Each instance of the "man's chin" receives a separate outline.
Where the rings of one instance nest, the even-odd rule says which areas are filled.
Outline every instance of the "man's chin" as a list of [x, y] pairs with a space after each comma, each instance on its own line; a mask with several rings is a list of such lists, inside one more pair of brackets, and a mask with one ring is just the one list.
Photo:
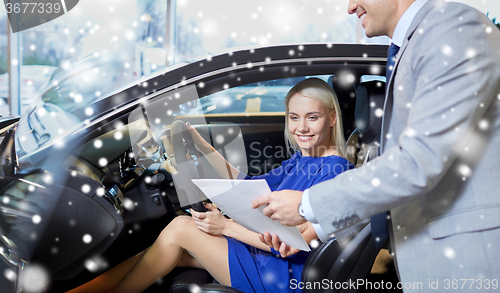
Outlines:
[[377, 35], [369, 30], [366, 30], [365, 28], [365, 33], [366, 37], [370, 38], [374, 37], [378, 36]]
[[387, 35], [381, 34], [373, 34], [365, 33], [366, 37], [369, 38], [384, 36], [385, 36]]
[[383, 36], [387, 36], [387, 34], [382, 31], [378, 31], [370, 29], [370, 27], [366, 28], [368, 29], [365, 28], [365, 33], [366, 37], [370, 38]]

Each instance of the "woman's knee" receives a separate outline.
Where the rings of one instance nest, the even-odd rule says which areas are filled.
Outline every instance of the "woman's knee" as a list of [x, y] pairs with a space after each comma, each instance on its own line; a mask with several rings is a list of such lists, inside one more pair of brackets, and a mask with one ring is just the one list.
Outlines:
[[193, 222], [192, 218], [188, 216], [178, 216], [171, 221], [163, 230], [159, 236], [157, 241], [164, 242], [172, 242], [179, 243], [185, 239], [189, 235], [193, 232], [192, 229], [196, 227]]

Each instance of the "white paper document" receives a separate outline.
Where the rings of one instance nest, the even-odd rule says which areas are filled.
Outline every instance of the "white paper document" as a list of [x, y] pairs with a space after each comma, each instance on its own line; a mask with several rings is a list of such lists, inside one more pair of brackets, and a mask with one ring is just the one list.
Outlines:
[[262, 233], [267, 232], [278, 235], [281, 240], [290, 246], [302, 250], [309, 251], [311, 250], [299, 231], [296, 227], [290, 227], [282, 225], [277, 220], [273, 220], [263, 214], [264, 205], [256, 209], [252, 209], [251, 204], [253, 200], [261, 196], [272, 193], [266, 181], [262, 179], [258, 180], [240, 180], [218, 179], [192, 179], [192, 182], [199, 187], [202, 191], [214, 204], [235, 221], [251, 231]]

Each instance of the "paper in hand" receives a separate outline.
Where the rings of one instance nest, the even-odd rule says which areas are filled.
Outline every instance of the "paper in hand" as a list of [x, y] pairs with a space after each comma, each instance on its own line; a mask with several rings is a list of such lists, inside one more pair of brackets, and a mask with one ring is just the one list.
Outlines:
[[300, 232], [296, 227], [290, 227], [282, 225], [277, 220], [273, 220], [263, 214], [264, 205], [254, 210], [251, 206], [252, 201], [260, 196], [272, 193], [266, 181], [262, 179], [258, 180], [241, 180], [219, 179], [192, 179], [192, 182], [199, 187], [202, 191], [214, 204], [235, 221], [249, 230], [259, 233], [267, 232], [278, 235], [281, 240], [291, 247], [306, 251], [310, 251], [310, 249]]

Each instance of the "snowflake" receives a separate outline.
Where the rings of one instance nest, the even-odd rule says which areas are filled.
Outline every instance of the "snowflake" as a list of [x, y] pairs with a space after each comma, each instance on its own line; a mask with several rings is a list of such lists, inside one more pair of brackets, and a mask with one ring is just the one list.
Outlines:
[[47, 113], [46, 109], [44, 108], [39, 108], [41, 109], [37, 110], [37, 115], [41, 117], [45, 116]]
[[54, 180], [53, 180], [52, 176], [48, 175], [50, 174], [46, 174], [44, 175], [42, 180], [47, 184], [49, 184], [49, 185], [53, 183]]
[[91, 187], [87, 184], [83, 184], [81, 189], [83, 193], [89, 193], [91, 191]]
[[107, 165], [108, 163], [107, 159], [103, 157], [104, 158], [100, 158], [98, 163], [99, 163], [100, 166], [103, 167]]
[[135, 205], [133, 201], [131, 199], [127, 198], [126, 197], [123, 201], [123, 205], [125, 209], [130, 210], [130, 211], [134, 209]]
[[477, 53], [474, 49], [468, 49], [466, 53], [466, 57], [468, 58], [472, 58], [476, 57]]
[[82, 239], [84, 243], [88, 244], [92, 242], [92, 236], [89, 234], [85, 234]]
[[201, 288], [197, 285], [191, 285], [190, 287], [190, 291], [193, 293], [199, 293], [201, 292]]
[[446, 257], [450, 259], [455, 259], [456, 257], [456, 252], [450, 247], [445, 247], [443, 252]]
[[314, 249], [318, 247], [320, 243], [319, 242], [319, 241], [314, 239], [314, 241], [313, 239], [310, 243], [310, 246]]
[[464, 176], [469, 176], [472, 172], [472, 170], [466, 165], [462, 165], [458, 167], [460, 168], [458, 169], [460, 174]]
[[[374, 75], [376, 75], [380, 74], [381, 70], [381, 67], [377, 65], [372, 65], [370, 68], [370, 73]], [[378, 87], [378, 82], [377, 85]]]
[[92, 116], [94, 112], [94, 111], [91, 107], [87, 107], [85, 110], [85, 114], [88, 116]]
[[348, 74], [346, 77], [346, 82], [349, 83], [353, 83], [355, 80], [355, 76], [352, 74]]
[[12, 270], [7, 268], [7, 269], [4, 270], [4, 274], [5, 278], [9, 280], [10, 281], [15, 281], [17, 277], [17, 274]]
[[[49, 279], [49, 275], [46, 269], [38, 265], [33, 265], [24, 267], [24, 272], [22, 280], [22, 292], [40, 292], [40, 284], [44, 284], [48, 283]], [[25, 273], [29, 271], [31, 273]], [[36, 278], [33, 277], [36, 276]]]
[[224, 136], [220, 135], [217, 135], [215, 139], [218, 144], [222, 144], [224, 141]]
[[101, 187], [96, 190], [96, 194], [99, 196], [103, 196], [105, 193], [105, 189], [102, 187]]
[[446, 56], [451, 56], [453, 53], [453, 49], [448, 45], [443, 45], [441, 49], [442, 53]]
[[32, 217], [32, 222], [35, 224], [39, 224], [41, 221], [42, 220], [40, 215], [36, 214]]
[[484, 131], [488, 129], [489, 127], [489, 122], [485, 119], [484, 119], [480, 121], [479, 124], [479, 128]]
[[411, 128], [407, 128], [404, 132], [406, 136], [411, 137], [412, 137], [416, 136], [416, 132], [415, 130]]
[[102, 140], [98, 139], [96, 139], [93, 144], [96, 149], [98, 149], [102, 147], [103, 145], [103, 144]]

